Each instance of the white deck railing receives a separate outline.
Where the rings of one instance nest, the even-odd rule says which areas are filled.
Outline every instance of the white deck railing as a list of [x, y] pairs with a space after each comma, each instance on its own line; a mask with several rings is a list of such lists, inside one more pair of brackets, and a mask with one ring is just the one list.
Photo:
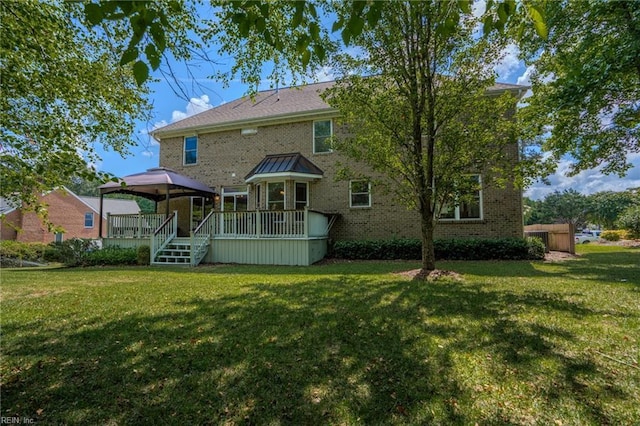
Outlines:
[[287, 210], [283, 211], [262, 211], [240, 212], [214, 212], [213, 237], [244, 238], [293, 238], [324, 237], [328, 234], [326, 216], [319, 213], [306, 210]]
[[177, 234], [177, 212], [174, 212], [156, 229], [150, 239], [150, 247], [151, 263], [153, 264], [157, 256]]
[[199, 264], [202, 259], [206, 254], [210, 242], [210, 238], [213, 233], [214, 217], [214, 213], [212, 210], [206, 217], [196, 228], [196, 229], [190, 232], [190, 237], [191, 257], [190, 262], [191, 266], [195, 266]]
[[156, 214], [140, 213], [138, 214], [107, 214], [107, 238], [147, 238], [151, 237], [157, 228], [166, 220], [166, 214]]
[[[318, 212], [307, 210], [279, 210], [277, 211], [220, 212], [214, 212], [198, 227], [196, 236], [209, 235], [209, 238], [215, 237], [230, 238], [305, 238], [328, 237], [328, 220], [326, 216]], [[107, 222], [107, 238], [139, 239], [143, 238], [156, 239], [156, 250], [160, 247], [159, 241], [169, 235], [160, 234], [157, 239], [153, 234], [166, 222], [166, 216], [162, 214], [134, 214], [132, 215], [108, 215]], [[176, 224], [171, 226], [177, 227], [177, 218], [174, 214], [172, 219]]]

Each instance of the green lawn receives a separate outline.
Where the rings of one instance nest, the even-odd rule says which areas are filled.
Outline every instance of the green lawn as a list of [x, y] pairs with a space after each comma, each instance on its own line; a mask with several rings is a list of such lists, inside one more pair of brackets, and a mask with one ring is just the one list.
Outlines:
[[418, 283], [393, 273], [418, 267], [415, 262], [357, 262], [304, 267], [211, 266], [192, 269], [141, 267], [2, 271], [1, 415], [25, 417], [47, 424], [451, 424], [630, 425], [640, 423], [640, 250], [592, 245], [580, 248], [582, 257], [561, 263], [521, 262], [441, 262], [439, 267], [462, 273], [463, 282]]

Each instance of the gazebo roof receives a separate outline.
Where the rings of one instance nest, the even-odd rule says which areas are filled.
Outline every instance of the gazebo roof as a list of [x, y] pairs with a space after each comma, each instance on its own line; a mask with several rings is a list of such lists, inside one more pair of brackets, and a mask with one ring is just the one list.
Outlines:
[[149, 169], [145, 172], [130, 175], [123, 178], [118, 182], [109, 182], [99, 187], [101, 195], [113, 193], [125, 193], [139, 196], [156, 201], [164, 200], [168, 198], [174, 198], [188, 196], [193, 196], [212, 197], [217, 194], [214, 190], [203, 183], [196, 180], [180, 174], [170, 169], [162, 167]]

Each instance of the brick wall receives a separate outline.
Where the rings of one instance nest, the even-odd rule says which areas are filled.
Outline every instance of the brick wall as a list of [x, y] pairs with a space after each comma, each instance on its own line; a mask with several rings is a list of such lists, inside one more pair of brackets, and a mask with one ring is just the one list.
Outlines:
[[[331, 231], [332, 239], [390, 238], [395, 237], [420, 237], [420, 221], [417, 212], [409, 210], [394, 199], [393, 195], [378, 186], [372, 186], [372, 208], [349, 208], [349, 182], [334, 180], [340, 162], [346, 163], [350, 161], [338, 153], [313, 154], [313, 121], [258, 127], [258, 134], [242, 136], [239, 129], [213, 133], [200, 134], [198, 141], [198, 164], [182, 166], [183, 137], [169, 138], [162, 141], [160, 151], [160, 165], [171, 168], [182, 174], [192, 177], [220, 190], [222, 186], [245, 185], [245, 175], [267, 155], [300, 152], [325, 172], [322, 180], [309, 183], [310, 208], [322, 211], [338, 213], [339, 217]], [[441, 222], [436, 227], [436, 237], [521, 237], [523, 233], [521, 192], [517, 190], [483, 188], [483, 221]], [[253, 208], [255, 199], [255, 185], [250, 185], [249, 208]], [[360, 169], [370, 177], [379, 177], [365, 165], [360, 165]], [[293, 208], [293, 196], [288, 196], [286, 208]], [[175, 201], [175, 209], [180, 204], [185, 205], [183, 201]], [[265, 188], [261, 188], [264, 201]]]
[[17, 231], [22, 225], [22, 216], [21, 211], [17, 209], [7, 213], [4, 217], [0, 219], [0, 240], [15, 240], [17, 237]]
[[[64, 241], [73, 238], [89, 238], [93, 239], [98, 238], [99, 214], [94, 212], [94, 224], [93, 228], [85, 228], [84, 223], [84, 213], [94, 211], [81, 201], [63, 190], [56, 190], [42, 197], [41, 201], [48, 204], [49, 220], [54, 224], [63, 228], [65, 232], [63, 237]], [[39, 217], [34, 212], [24, 212], [22, 220], [22, 229], [17, 236], [17, 240], [23, 242], [39, 242], [48, 243], [53, 242], [55, 238], [55, 234], [47, 231]], [[103, 223], [103, 230], [106, 230], [106, 223]]]

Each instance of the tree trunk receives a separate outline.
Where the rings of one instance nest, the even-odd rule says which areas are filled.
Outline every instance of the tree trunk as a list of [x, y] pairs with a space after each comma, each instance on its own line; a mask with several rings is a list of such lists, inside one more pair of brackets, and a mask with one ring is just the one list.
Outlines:
[[427, 211], [430, 209], [425, 209], [421, 213], [422, 261], [422, 270], [420, 274], [425, 276], [436, 268], [435, 263], [435, 255], [433, 238], [434, 236], [434, 221], [431, 212]]

